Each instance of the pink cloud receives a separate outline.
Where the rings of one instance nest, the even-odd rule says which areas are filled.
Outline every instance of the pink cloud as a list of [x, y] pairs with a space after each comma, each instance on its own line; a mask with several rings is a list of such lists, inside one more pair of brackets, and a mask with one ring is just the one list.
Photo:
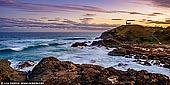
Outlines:
[[[162, 15], [162, 13], [154, 13], [148, 14], [137, 12], [130, 11], [114, 10], [105, 10], [105, 9], [93, 6], [82, 5], [78, 4], [71, 4], [59, 5], [45, 4], [29, 3], [13, 0], [0, 0], [0, 6], [12, 8], [22, 11], [29, 12], [50, 12], [65, 11], [69, 12], [78, 11], [96, 12], [105, 13], [120, 13], [133, 14], [140, 15], [153, 16]], [[95, 14], [85, 14], [88, 16], [95, 16]]]

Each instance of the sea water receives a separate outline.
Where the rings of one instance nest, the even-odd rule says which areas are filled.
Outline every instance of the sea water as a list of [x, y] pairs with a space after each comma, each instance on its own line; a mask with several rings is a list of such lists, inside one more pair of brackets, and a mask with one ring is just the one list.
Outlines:
[[[107, 49], [104, 47], [96, 47], [96, 46], [78, 47], [74, 48], [70, 46], [75, 42], [88, 42], [89, 45], [93, 42], [91, 41], [96, 41], [95, 38], [100, 36], [101, 34], [102, 33], [94, 32], [0, 32], [0, 59], [4, 59], [5, 58], [11, 61], [11, 65], [14, 69], [18, 63], [21, 62], [28, 60], [32, 60], [38, 63], [42, 58], [52, 56], [57, 58], [62, 61], [71, 61], [78, 64], [89, 64], [100, 65], [106, 67], [113, 67], [117, 69], [126, 71], [128, 68], [132, 68], [136, 70], [146, 70], [153, 73], [160, 73], [165, 75], [170, 76], [170, 69], [161, 67], [154, 65], [150, 66], [146, 66], [138, 64], [135, 62], [131, 62], [135, 59], [130, 58], [126, 58], [122, 56], [108, 56], [107, 53], [115, 48], [111, 48]], [[28, 68], [20, 69], [21, 71], [25, 71], [32, 70], [33, 66]], [[127, 66], [118, 66], [119, 63], [127, 64]]]

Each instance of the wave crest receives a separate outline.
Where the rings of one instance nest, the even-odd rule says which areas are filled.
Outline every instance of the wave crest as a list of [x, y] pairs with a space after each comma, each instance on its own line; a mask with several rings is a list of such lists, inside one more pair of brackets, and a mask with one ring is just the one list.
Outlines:
[[39, 48], [43, 47], [52, 46], [65, 45], [67, 43], [51, 43], [47, 44], [43, 44], [37, 45], [27, 46], [17, 47], [13, 47], [5, 49], [0, 50], [0, 52], [13, 52], [11, 51], [17, 52], [30, 49]]

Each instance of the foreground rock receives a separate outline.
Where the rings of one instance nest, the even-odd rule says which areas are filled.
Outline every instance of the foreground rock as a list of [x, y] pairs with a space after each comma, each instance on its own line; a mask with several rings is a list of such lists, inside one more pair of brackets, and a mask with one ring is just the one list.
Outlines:
[[156, 85], [168, 85], [170, 84], [170, 80], [169, 77], [160, 74], [148, 73], [148, 72], [144, 70], [140, 71], [136, 71], [132, 69], [128, 69], [128, 71], [123, 71], [117, 70], [112, 67], [106, 68], [96, 65], [86, 64], [78, 65], [80, 64], [75, 64], [71, 62], [67, 61], [64, 61], [62, 62], [57, 59], [53, 57], [49, 57], [47, 58], [43, 58], [34, 68], [29, 76], [29, 81], [42, 81], [49, 85], [59, 84], [64, 84], [83, 85], [95, 85], [93, 84], [102, 85], [116, 84], [127, 85], [151, 85], [149, 84]]
[[27, 73], [19, 71], [14, 70], [11, 66], [10, 68], [10, 64], [11, 64], [7, 59], [4, 59], [0, 60], [0, 82], [5, 81], [9, 81], [7, 82], [12, 81], [25, 81], [26, 79], [26, 77]]

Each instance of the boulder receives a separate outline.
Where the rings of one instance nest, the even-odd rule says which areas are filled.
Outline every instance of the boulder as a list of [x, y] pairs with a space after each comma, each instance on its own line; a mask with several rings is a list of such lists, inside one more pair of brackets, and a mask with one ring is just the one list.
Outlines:
[[10, 68], [10, 64], [11, 64], [7, 59], [4, 59], [0, 60], [0, 82], [4, 82], [7, 81], [5, 82], [16, 81], [25, 81], [26, 79], [26, 77], [27, 73], [19, 71], [14, 70], [11, 66]]
[[57, 84], [80, 84], [78, 83], [84, 84], [93, 83], [94, 79], [95, 81], [95, 76], [100, 73], [100, 71], [104, 69], [103, 67], [95, 65], [88, 64], [84, 64], [80, 65], [79, 64], [75, 64], [69, 61], [64, 61], [62, 62], [57, 59], [53, 57], [49, 57], [47, 58], [43, 58], [35, 67], [29, 76], [29, 81], [42, 81], [49, 84], [55, 84], [57, 81]]

